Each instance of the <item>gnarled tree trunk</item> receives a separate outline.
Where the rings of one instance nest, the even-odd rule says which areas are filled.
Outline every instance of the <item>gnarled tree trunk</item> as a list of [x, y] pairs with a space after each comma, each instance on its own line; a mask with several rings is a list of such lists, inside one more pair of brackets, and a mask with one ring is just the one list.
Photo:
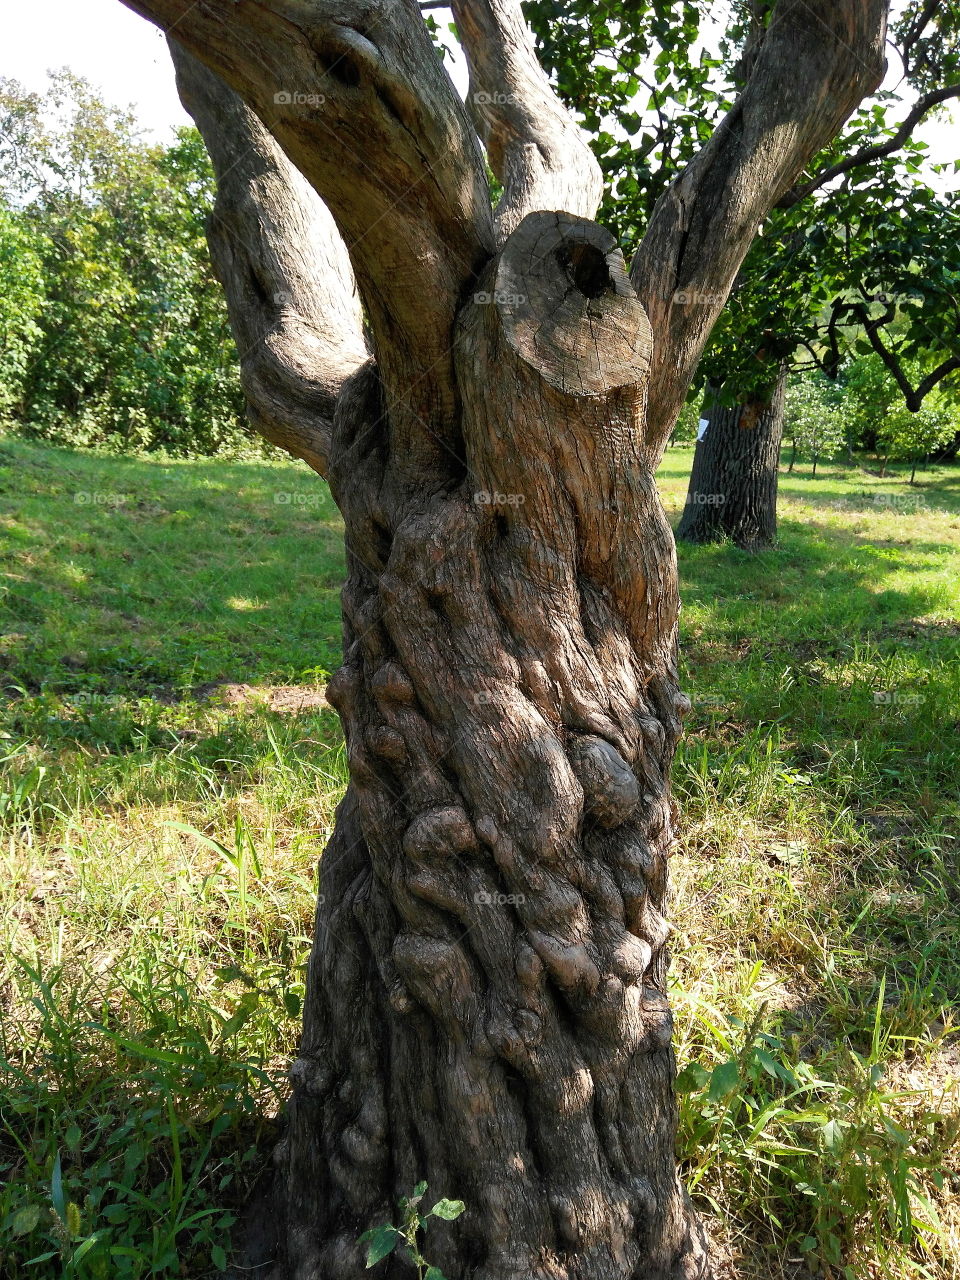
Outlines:
[[[255, 426], [327, 476], [344, 517], [349, 575], [343, 596], [345, 661], [329, 687], [349, 744], [350, 784], [324, 859], [300, 1050], [278, 1174], [279, 1279], [354, 1280], [364, 1269], [358, 1235], [391, 1219], [418, 1179], [469, 1206], [458, 1222], [430, 1229], [430, 1259], [452, 1280], [694, 1280], [710, 1270], [701, 1232], [677, 1179], [664, 905], [672, 821], [668, 774], [686, 700], [676, 684], [677, 584], [673, 542], [652, 478], [703, 346], [761, 218], [882, 73], [884, 0], [781, 0], [730, 119], [661, 200], [628, 274], [612, 237], [591, 221], [600, 191], [597, 163], [539, 67], [516, 0], [453, 0], [471, 76], [471, 119], [453, 90], [413, 0], [127, 0], [130, 6], [175, 32], [183, 95], [210, 147], [220, 191], [209, 234], [228, 299]], [[493, 212], [477, 135], [505, 192]], [[696, 309], [674, 296], [691, 289], [709, 300]], [[380, 1274], [408, 1274], [394, 1256]]]
[[344, 722], [352, 778], [337, 840], [324, 857], [316, 949], [288, 1143], [292, 1275], [347, 1280], [357, 1275], [356, 1224], [390, 1219], [394, 1195], [428, 1176], [432, 1190], [464, 1198], [470, 1211], [430, 1245], [431, 1259], [449, 1275], [505, 1280], [574, 1275], [585, 1280], [642, 1274], [652, 1280], [702, 1274], [703, 1248], [675, 1175], [672, 1028], [665, 990], [667, 926], [662, 913], [671, 822], [666, 780], [686, 701], [676, 686], [677, 587], [670, 533], [649, 468], [639, 453], [652, 335], [612, 237], [586, 219], [531, 213], [511, 235], [459, 315], [455, 347], [464, 449], [435, 490], [406, 488], [370, 430], [381, 410], [374, 377], [361, 372], [337, 416], [330, 465], [331, 488], [352, 532], [350, 575], [344, 595], [346, 653], [329, 693]]
[[676, 532], [677, 539], [698, 543], [711, 543], [729, 538], [742, 548], [754, 550], [772, 546], [776, 538], [776, 508], [780, 453], [784, 426], [786, 366], [782, 365], [772, 386], [745, 398], [731, 406], [723, 406], [715, 395], [710, 397], [703, 415], [707, 425], [697, 441], [684, 511]]

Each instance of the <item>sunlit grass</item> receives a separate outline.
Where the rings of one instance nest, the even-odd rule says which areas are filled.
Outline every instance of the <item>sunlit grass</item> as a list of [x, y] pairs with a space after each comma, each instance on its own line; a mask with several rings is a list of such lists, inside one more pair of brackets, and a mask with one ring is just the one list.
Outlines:
[[[266, 695], [278, 685], [319, 686], [338, 660], [337, 588], [343, 572], [342, 526], [324, 486], [288, 463], [162, 462], [88, 455], [0, 441], [2, 734], [0, 885], [3, 1093], [0, 1115], [0, 1274], [10, 1280], [215, 1274], [228, 1253], [231, 1217], [268, 1157], [297, 1028], [314, 897], [314, 874], [346, 776], [336, 716], [316, 704], [295, 715], [272, 711]], [[681, 548], [683, 681], [694, 702], [674, 774], [680, 818], [675, 873], [673, 998], [683, 1079], [680, 1156], [715, 1232], [745, 1277], [960, 1277], [957, 994], [960, 659], [960, 467], [920, 473], [918, 487], [840, 467], [783, 477], [780, 547], [753, 557], [729, 546]], [[669, 450], [661, 478], [668, 509], [682, 504], [692, 451]]]

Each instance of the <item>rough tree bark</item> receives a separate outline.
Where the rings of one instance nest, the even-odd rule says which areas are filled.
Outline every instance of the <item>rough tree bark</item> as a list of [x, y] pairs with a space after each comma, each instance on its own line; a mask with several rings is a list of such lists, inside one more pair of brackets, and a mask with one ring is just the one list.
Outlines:
[[[708, 1254], [675, 1172], [672, 1023], [665, 993], [667, 865], [673, 822], [667, 777], [686, 702], [676, 680], [677, 581], [673, 543], [652, 475], [701, 350], [760, 219], [882, 73], [883, 0], [781, 0], [734, 113], [660, 204], [628, 276], [617, 246], [591, 219], [599, 191], [593, 164], [538, 68], [515, 0], [457, 0], [458, 25], [476, 93], [487, 92], [478, 126], [504, 194], [495, 220], [476, 135], [411, 0], [128, 0], [206, 66], [181, 58], [181, 83], [216, 165], [221, 193], [212, 231], [257, 424], [295, 422], [290, 448], [326, 474], [345, 521], [344, 664], [329, 686], [347, 738], [351, 779], [323, 865], [302, 1038], [278, 1175], [281, 1249], [275, 1273], [286, 1280], [354, 1280], [362, 1271], [359, 1233], [392, 1218], [395, 1199], [424, 1177], [434, 1193], [464, 1198], [468, 1213], [431, 1233], [431, 1259], [452, 1280], [685, 1280], [709, 1274]], [[345, 268], [333, 290], [277, 315], [271, 292], [300, 296], [338, 251], [331, 223], [295, 171], [320, 195], [346, 247], [370, 334], [367, 360]], [[676, 305], [676, 291], [702, 290], [703, 306]], [[299, 256], [302, 234], [328, 246]], [[381, 1274], [408, 1274], [394, 1258]]]
[[711, 394], [702, 415], [708, 424], [696, 446], [684, 511], [676, 532], [677, 539], [696, 543], [716, 542], [728, 538], [744, 549], [755, 550], [774, 545], [776, 537], [776, 509], [779, 463], [784, 424], [786, 366], [782, 364], [775, 382], [764, 392], [758, 392], [731, 406], [724, 406]]

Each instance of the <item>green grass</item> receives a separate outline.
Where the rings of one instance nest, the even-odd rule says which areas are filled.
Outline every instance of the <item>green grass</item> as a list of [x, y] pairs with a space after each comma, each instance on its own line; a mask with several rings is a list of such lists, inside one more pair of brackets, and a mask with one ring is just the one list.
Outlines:
[[[288, 462], [170, 462], [83, 454], [0, 440], [0, 686], [0, 825], [0, 997], [3, 1001], [0, 1098], [0, 1273], [12, 1279], [215, 1275], [228, 1253], [231, 1219], [268, 1158], [287, 1059], [295, 1042], [314, 892], [314, 874], [346, 776], [337, 719], [323, 706], [283, 715], [268, 698], [278, 686], [319, 687], [338, 660], [342, 527], [324, 486]], [[960, 651], [960, 467], [921, 472], [918, 487], [849, 467], [783, 476], [780, 547], [754, 557], [729, 546], [680, 549], [684, 683], [694, 702], [674, 776], [682, 823], [674, 872], [674, 995], [681, 1066], [681, 1157], [719, 1243], [743, 1277], [960, 1277], [959, 1047], [957, 1042]], [[661, 478], [666, 504], [679, 513], [692, 451], [669, 450]]]

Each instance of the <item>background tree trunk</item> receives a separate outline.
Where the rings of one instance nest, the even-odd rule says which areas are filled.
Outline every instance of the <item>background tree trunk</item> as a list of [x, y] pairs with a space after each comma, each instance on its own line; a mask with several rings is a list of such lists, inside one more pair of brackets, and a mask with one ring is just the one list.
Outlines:
[[698, 543], [710, 543], [728, 538], [744, 549], [758, 549], [772, 545], [776, 537], [776, 506], [779, 463], [784, 424], [786, 365], [781, 366], [775, 381], [766, 393], [757, 394], [727, 408], [713, 398], [703, 416], [709, 421], [704, 435], [697, 443], [683, 516], [676, 532], [677, 539]]

